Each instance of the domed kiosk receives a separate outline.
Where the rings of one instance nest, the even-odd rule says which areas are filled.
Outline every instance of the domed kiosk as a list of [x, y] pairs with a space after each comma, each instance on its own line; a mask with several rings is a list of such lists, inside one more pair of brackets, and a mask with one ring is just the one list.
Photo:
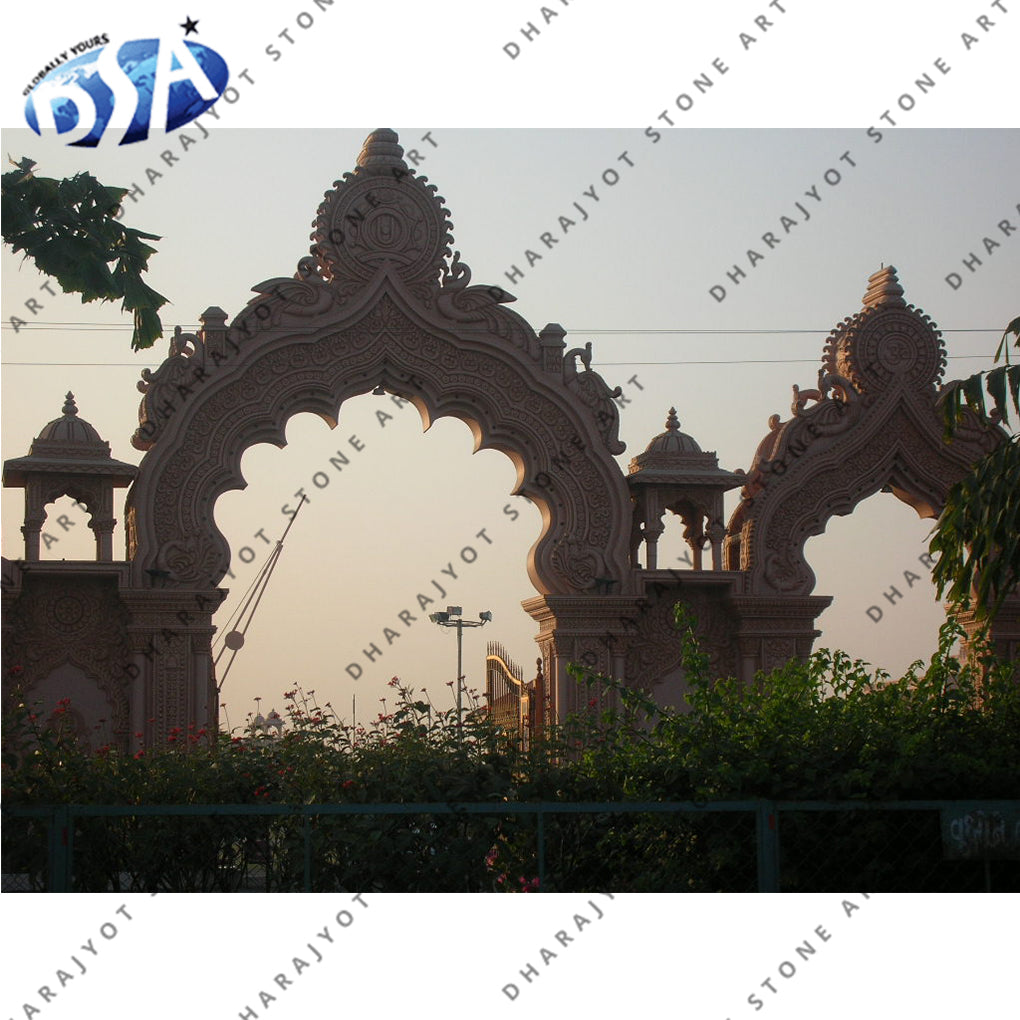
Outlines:
[[129, 487], [139, 471], [136, 466], [113, 459], [109, 443], [104, 441], [92, 425], [80, 417], [73, 394], [68, 391], [60, 417], [48, 423], [34, 441], [27, 456], [6, 461], [3, 467], [3, 486], [25, 488], [25, 520], [22, 530], [25, 540], [25, 562], [37, 562], [40, 558], [40, 533], [47, 518], [46, 505], [67, 494], [84, 506], [90, 515], [89, 526], [96, 535], [96, 560], [113, 561], [112, 536], [116, 521], [113, 515], [113, 489]]
[[725, 534], [723, 492], [741, 486], [746, 479], [743, 472], [731, 472], [720, 468], [715, 452], [703, 452], [693, 437], [681, 431], [675, 407], [670, 407], [664, 432], [654, 438], [643, 453], [632, 459], [629, 468], [628, 481], [635, 503], [635, 519], [631, 553], [636, 567], [639, 547], [643, 541], [646, 552], [645, 568], [653, 571], [657, 566], [657, 542], [664, 530], [662, 516], [668, 511], [680, 517], [685, 527], [684, 537], [691, 549], [693, 570], [702, 570], [702, 551], [706, 544], [711, 545], [712, 569], [722, 570], [722, 545]]

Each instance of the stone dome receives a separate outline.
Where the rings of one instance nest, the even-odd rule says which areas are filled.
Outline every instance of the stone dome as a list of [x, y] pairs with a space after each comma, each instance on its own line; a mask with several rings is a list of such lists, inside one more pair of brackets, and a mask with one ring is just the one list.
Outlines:
[[681, 431], [675, 407], [670, 407], [665, 425], [666, 431], [657, 436], [650, 442], [645, 451], [647, 453], [688, 454], [702, 453], [700, 446], [691, 436]]
[[48, 423], [38, 435], [37, 440], [51, 441], [63, 443], [103, 444], [103, 441], [95, 428], [89, 423], [79, 417], [73, 394], [67, 392], [62, 416]]

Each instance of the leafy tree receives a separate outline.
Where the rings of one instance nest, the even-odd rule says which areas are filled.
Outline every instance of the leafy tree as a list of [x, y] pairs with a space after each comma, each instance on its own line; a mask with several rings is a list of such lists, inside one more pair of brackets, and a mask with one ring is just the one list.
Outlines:
[[41, 272], [56, 279], [65, 293], [80, 293], [83, 302], [122, 300], [122, 309], [133, 312], [132, 349], [150, 348], [163, 332], [157, 310], [168, 300], [147, 285], [141, 278], [155, 249], [144, 242], [159, 240], [159, 236], [121, 225], [116, 217], [128, 189], [105, 186], [85, 171], [63, 180], [35, 176], [34, 161], [24, 156], [19, 162], [10, 161], [17, 169], [2, 175], [2, 240], [16, 252], [23, 251]]
[[[940, 599], [947, 588], [949, 600], [965, 608], [969, 607], [973, 590], [976, 617], [989, 622], [1020, 581], [1020, 432], [1014, 432], [1008, 440], [982, 459], [950, 491], [930, 544], [930, 552], [939, 558], [933, 574]], [[1020, 316], [1007, 325], [994, 357], [1004, 365], [949, 384], [943, 397], [947, 439], [952, 437], [965, 405], [986, 420], [991, 416], [1009, 425], [1010, 410], [1020, 416], [1020, 365], [1009, 364], [1009, 336], [1015, 336], [1014, 344], [1020, 349]]]

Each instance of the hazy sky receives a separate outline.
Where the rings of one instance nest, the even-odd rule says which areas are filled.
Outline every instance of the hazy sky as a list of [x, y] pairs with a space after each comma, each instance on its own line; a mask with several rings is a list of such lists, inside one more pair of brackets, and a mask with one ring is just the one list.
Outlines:
[[[515, 307], [537, 328], [559, 321], [575, 346], [594, 340], [596, 367], [632, 401], [622, 410], [623, 466], [662, 428], [668, 406], [677, 405], [683, 427], [730, 469], [747, 466], [773, 412], [788, 416], [791, 384], [813, 385], [825, 335], [839, 320], [859, 309], [868, 276], [884, 262], [897, 265], [908, 298], [930, 313], [946, 333], [951, 378], [985, 367], [1003, 326], [1014, 314], [1020, 242], [995, 227], [1004, 218], [1020, 224], [1015, 174], [1020, 136], [1004, 131], [892, 131], [876, 143], [862, 130], [701, 130], [667, 134], [657, 143], [635, 130], [469, 130], [397, 127], [406, 148], [415, 147], [453, 214], [455, 245], [480, 282], [501, 284], [519, 296]], [[335, 432], [311, 414], [290, 420], [287, 449], [255, 446], [242, 461], [248, 487], [219, 499], [216, 516], [235, 553], [225, 615], [231, 613], [269, 551], [287, 522], [281, 510], [303, 488], [310, 498], [291, 533], [275, 576], [223, 691], [232, 723], [260, 696], [269, 707], [298, 681], [347, 713], [357, 692], [360, 716], [375, 710], [393, 674], [428, 687], [443, 701], [455, 669], [454, 635], [430, 625], [415, 602], [436, 580], [468, 616], [492, 609], [494, 623], [465, 637], [466, 675], [479, 687], [485, 639], [498, 639], [524, 664], [534, 663], [536, 628], [518, 604], [533, 593], [523, 563], [540, 527], [536, 508], [510, 493], [516, 472], [498, 451], [473, 454], [469, 429], [457, 420], [439, 420], [425, 437], [415, 410], [368, 394], [344, 406]], [[105, 181], [142, 187], [127, 221], [161, 236], [150, 283], [171, 299], [163, 323], [193, 328], [202, 309], [215, 303], [234, 315], [259, 280], [291, 274], [308, 246], [309, 227], [324, 189], [353, 164], [366, 130], [213, 130], [172, 164], [150, 156], [80, 152], [17, 130], [4, 133], [5, 152], [30, 155], [56, 177], [87, 167]], [[121, 459], [140, 459], [127, 442], [136, 420], [138, 372], [159, 356], [129, 351], [129, 325], [114, 307], [83, 306], [70, 296], [40, 294], [38, 272], [5, 252], [3, 456], [21, 456], [44, 423], [57, 415], [67, 389]], [[822, 641], [895, 670], [931, 652], [941, 614], [919, 560], [930, 525], [890, 495], [877, 495], [808, 544], [807, 555], [818, 576], [816, 592], [837, 597], [822, 619]], [[71, 508], [72, 532], [49, 523], [50, 557], [90, 555], [83, 515]], [[4, 501], [4, 555], [20, 555], [21, 494]], [[987, 234], [1002, 242], [973, 274], [959, 263]], [[44, 306], [15, 334], [8, 320], [32, 296]], [[683, 550], [678, 527], [668, 530], [664, 564]], [[351, 462], [340, 474], [328, 462], [344, 449]], [[960, 268], [965, 283], [954, 291], [944, 277]], [[771, 252], [760, 240], [767, 230], [783, 239]], [[737, 285], [726, 277], [736, 262], [747, 273]], [[557, 218], [572, 213], [576, 225], [564, 233]], [[890, 604], [882, 595], [895, 585], [904, 596]], [[397, 615], [407, 608], [418, 618], [409, 628]], [[721, 283], [728, 293], [721, 303], [709, 291]], [[877, 623], [866, 614], [872, 604], [884, 609]], [[767, 255], [751, 268], [747, 249]], [[529, 267], [527, 250], [544, 256]]]

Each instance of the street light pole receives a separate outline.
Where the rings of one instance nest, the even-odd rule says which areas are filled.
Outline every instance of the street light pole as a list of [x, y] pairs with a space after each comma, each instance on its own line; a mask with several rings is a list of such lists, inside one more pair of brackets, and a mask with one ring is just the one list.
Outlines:
[[464, 627], [481, 627], [492, 620], [492, 614], [489, 610], [480, 613], [478, 622], [462, 620], [462, 608], [458, 606], [448, 606], [445, 612], [438, 612], [430, 614], [429, 619], [434, 623], [440, 626], [456, 628], [457, 636], [457, 678], [456, 703], [458, 736], [462, 731], [462, 693], [463, 689], [462, 640]]
[[462, 661], [462, 644], [463, 622], [459, 617], [456, 622], [457, 638], [457, 678], [456, 682], [457, 686], [456, 698], [458, 735], [460, 735], [462, 727], [462, 694], [463, 684]]

